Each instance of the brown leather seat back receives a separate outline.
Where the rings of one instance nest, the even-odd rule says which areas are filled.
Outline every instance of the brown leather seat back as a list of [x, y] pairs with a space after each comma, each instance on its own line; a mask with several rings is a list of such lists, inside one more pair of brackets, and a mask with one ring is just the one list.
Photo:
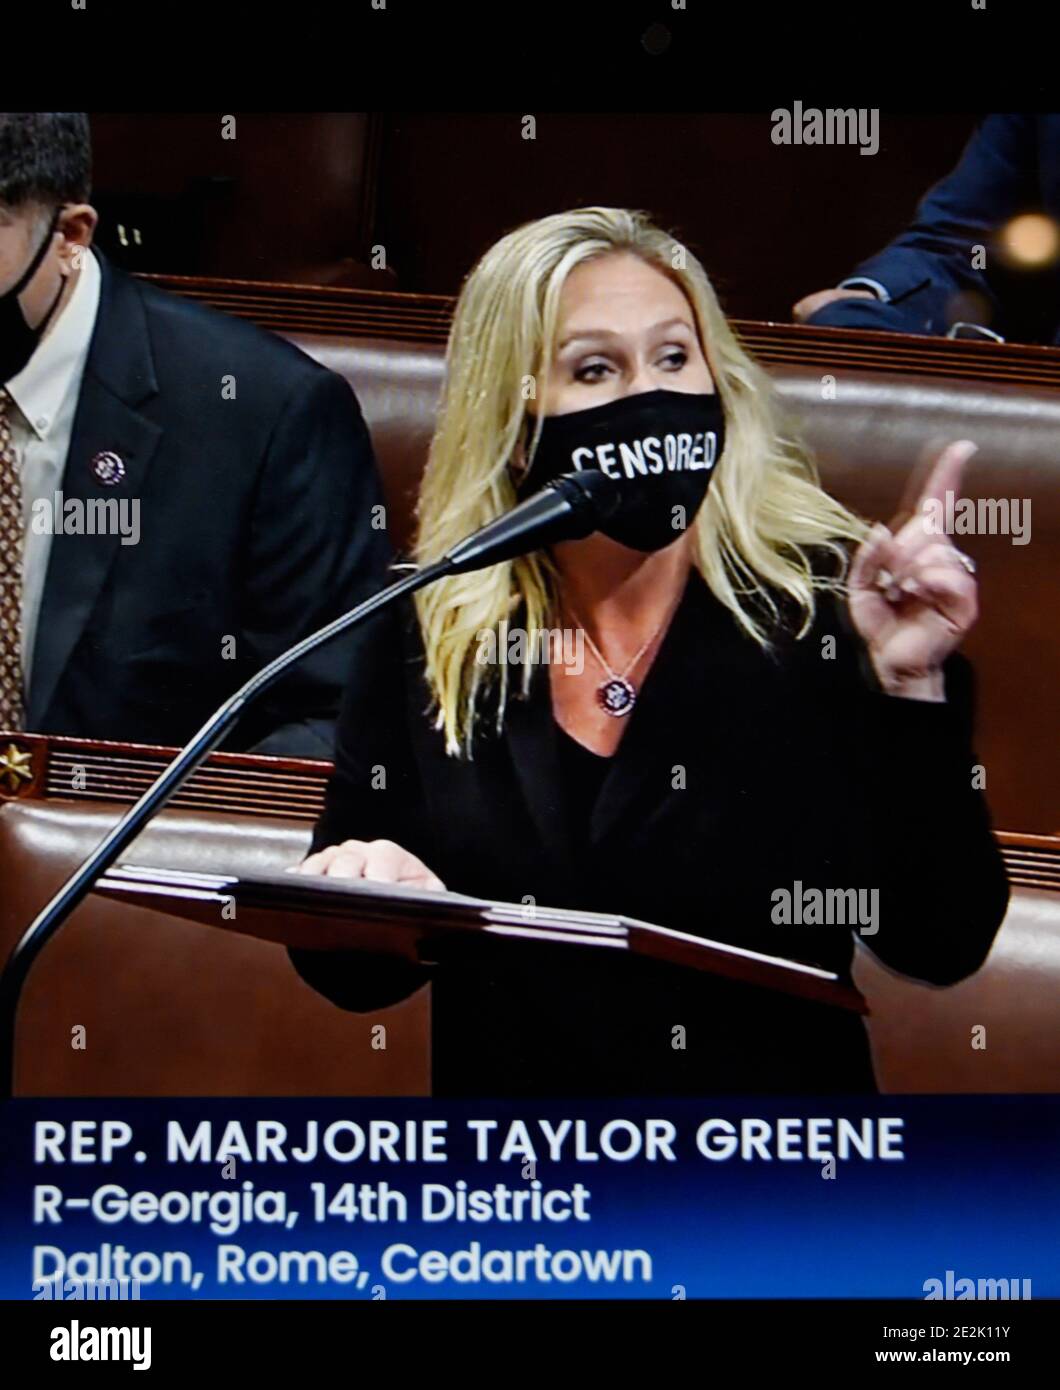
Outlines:
[[824, 483], [833, 494], [868, 518], [890, 520], [908, 487], [942, 443], [969, 437], [980, 446], [967, 468], [960, 492], [971, 501], [999, 504], [982, 510], [986, 524], [1003, 520], [1007, 503], [1010, 528], [1017, 516], [1029, 539], [1023, 544], [1015, 534], [953, 534], [954, 543], [978, 564], [981, 616], [964, 647], [978, 674], [977, 754], [984, 770], [987, 796], [998, 828], [1048, 834], [1060, 831], [1060, 739], [1057, 735], [1057, 692], [1060, 687], [1060, 647], [1056, 621], [1060, 589], [1060, 393], [1001, 384], [868, 373], [841, 380], [835, 400], [822, 399], [822, 377], [785, 366], [773, 372], [795, 423], [819, 460]]
[[406, 550], [412, 538], [415, 499], [433, 429], [444, 377], [444, 354], [439, 348], [379, 339], [345, 339], [320, 335], [290, 334], [291, 340], [326, 366], [348, 380], [357, 395], [370, 430], [386, 498], [390, 534], [396, 549]]
[[[239, 933], [235, 923], [209, 927], [92, 895], [81, 905], [42, 953], [27, 980], [18, 1021], [17, 1088], [22, 1095], [423, 1095], [429, 1092], [428, 992], [371, 1017], [342, 1011], [305, 984], [293, 969], [283, 948]], [[23, 800], [0, 806], [0, 958], [5, 959], [28, 923], [127, 808], [99, 803]], [[277, 873], [305, 856], [312, 827], [303, 821], [169, 809], [160, 815], [123, 857], [123, 862], [204, 872]]]

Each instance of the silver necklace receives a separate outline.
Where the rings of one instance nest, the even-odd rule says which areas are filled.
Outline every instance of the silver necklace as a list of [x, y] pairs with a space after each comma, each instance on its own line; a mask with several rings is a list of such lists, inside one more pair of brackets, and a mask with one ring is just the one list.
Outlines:
[[584, 633], [592, 654], [608, 679], [597, 686], [596, 695], [597, 702], [608, 715], [618, 718], [628, 716], [637, 701], [637, 691], [629, 676], [652, 644], [659, 636], [672, 613], [667, 614], [643, 644], [621, 673], [616, 672], [605, 659], [594, 642], [585, 624], [568, 602], [564, 601], [570, 615]]

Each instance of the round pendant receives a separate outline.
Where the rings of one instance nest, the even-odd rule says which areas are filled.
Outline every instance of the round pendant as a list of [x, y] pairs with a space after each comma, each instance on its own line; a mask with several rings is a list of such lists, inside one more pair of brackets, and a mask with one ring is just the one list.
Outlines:
[[636, 692], [634, 687], [628, 680], [617, 677], [609, 680], [598, 688], [597, 697], [599, 703], [605, 712], [614, 717], [622, 717], [628, 715], [636, 701]]

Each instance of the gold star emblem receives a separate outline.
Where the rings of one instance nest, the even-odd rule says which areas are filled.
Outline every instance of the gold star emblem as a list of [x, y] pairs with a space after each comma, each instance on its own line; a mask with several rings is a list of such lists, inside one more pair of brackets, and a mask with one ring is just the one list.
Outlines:
[[5, 785], [8, 791], [16, 795], [21, 788], [22, 783], [32, 782], [32, 756], [12, 742], [0, 756], [0, 785]]

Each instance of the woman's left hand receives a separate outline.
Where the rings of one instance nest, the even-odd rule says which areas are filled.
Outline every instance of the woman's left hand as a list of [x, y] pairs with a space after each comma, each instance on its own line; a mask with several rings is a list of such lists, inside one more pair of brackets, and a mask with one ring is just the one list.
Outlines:
[[942, 665], [977, 620], [978, 608], [974, 566], [954, 545], [937, 520], [945, 511], [947, 492], [957, 496], [963, 469], [977, 446], [964, 439], [946, 446], [938, 457], [911, 519], [895, 534], [878, 523], [857, 551], [850, 572], [848, 601], [853, 622], [865, 642], [882, 688], [891, 695], [937, 701], [945, 700]]

